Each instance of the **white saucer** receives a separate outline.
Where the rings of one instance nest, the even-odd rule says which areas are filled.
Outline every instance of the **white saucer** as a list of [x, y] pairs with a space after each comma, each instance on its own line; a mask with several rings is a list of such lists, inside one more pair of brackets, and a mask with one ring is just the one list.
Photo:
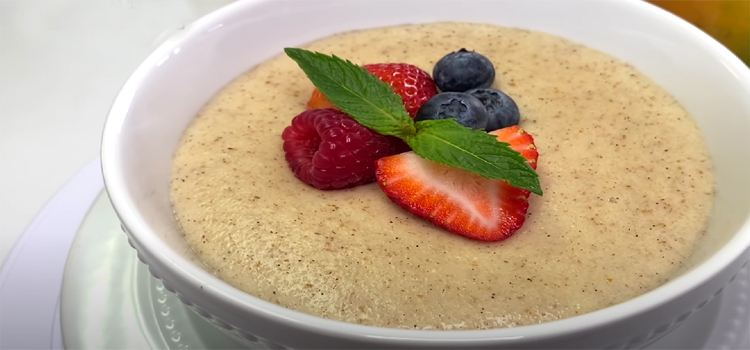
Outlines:
[[185, 307], [175, 295], [165, 289], [162, 284], [151, 276], [146, 266], [137, 259], [135, 252], [129, 245], [105, 194], [102, 194], [94, 203], [72, 246], [65, 270], [60, 306], [63, 341], [66, 349], [239, 349], [244, 347], [222, 333], [202, 318]]
[[[188, 309], [171, 293], [165, 290], [160, 282], [151, 277], [145, 265], [138, 261], [134, 250], [130, 246], [106, 197], [103, 193], [95, 202], [81, 226], [68, 258], [62, 290], [61, 305], [62, 332], [65, 348], [89, 349], [235, 349], [244, 347], [228, 337]], [[722, 295], [697, 312], [680, 327], [648, 347], [649, 349], [750, 349], [750, 317], [748, 301], [750, 276], [747, 265]]]

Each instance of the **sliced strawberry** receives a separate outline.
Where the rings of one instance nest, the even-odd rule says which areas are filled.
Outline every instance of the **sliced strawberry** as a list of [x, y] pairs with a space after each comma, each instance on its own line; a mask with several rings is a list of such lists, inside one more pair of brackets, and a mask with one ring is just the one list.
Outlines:
[[315, 88], [310, 99], [307, 104], [307, 109], [322, 109], [329, 108], [338, 109], [321, 91]]
[[[529, 191], [512, 187], [506, 181], [488, 179], [464, 170], [436, 163], [420, 157], [412, 152], [408, 152], [379, 159], [376, 163], [376, 176], [379, 186], [391, 200], [403, 208], [453, 233], [477, 240], [486, 241], [499, 241], [510, 237], [523, 225], [528, 207]], [[493, 132], [500, 141], [507, 142], [526, 157], [534, 168], [538, 155], [532, 137], [515, 126]]]
[[489, 134], [496, 135], [499, 141], [509, 143], [511, 148], [521, 153], [522, 156], [526, 158], [528, 163], [535, 170], [537, 167], [538, 152], [534, 143], [533, 136], [526, 132], [517, 125], [496, 130], [489, 133]]

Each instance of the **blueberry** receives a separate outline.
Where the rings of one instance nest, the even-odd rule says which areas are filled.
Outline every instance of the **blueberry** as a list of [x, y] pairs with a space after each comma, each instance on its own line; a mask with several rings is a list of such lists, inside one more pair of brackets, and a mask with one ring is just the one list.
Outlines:
[[460, 124], [473, 129], [484, 129], [487, 123], [488, 117], [486, 110], [480, 101], [474, 97], [465, 93], [449, 92], [445, 92], [436, 95], [422, 105], [418, 111], [416, 117], [416, 121], [454, 118]]
[[487, 132], [519, 124], [520, 119], [520, 112], [514, 100], [506, 94], [498, 90], [486, 88], [469, 90], [466, 93], [478, 99], [485, 107], [488, 115], [487, 128]]
[[491, 61], [483, 55], [472, 51], [468, 51], [463, 48], [457, 52], [453, 52], [440, 59], [435, 65], [433, 71], [433, 79], [440, 90], [444, 92], [464, 92], [471, 89], [478, 88], [486, 88], [491, 86], [495, 78], [495, 70]]

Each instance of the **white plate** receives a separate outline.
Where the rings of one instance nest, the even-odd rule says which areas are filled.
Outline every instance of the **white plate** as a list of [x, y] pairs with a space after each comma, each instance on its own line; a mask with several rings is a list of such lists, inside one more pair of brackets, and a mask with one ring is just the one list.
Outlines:
[[[137, 260], [134, 250], [130, 247], [115, 215], [105, 195], [101, 195], [94, 204], [80, 229], [72, 248], [65, 271], [61, 301], [62, 334], [66, 348], [88, 349], [235, 349], [243, 347], [182, 305], [176, 296], [164, 289], [160, 282], [151, 277], [146, 267]], [[648, 349], [750, 349], [750, 315], [748, 301], [750, 275], [746, 266], [724, 293], [692, 316], [680, 327], [649, 346]]]
[[0, 349], [62, 349], [58, 307], [64, 267], [73, 240], [92, 203], [101, 194], [103, 183], [99, 160], [95, 159], [83, 168], [50, 199], [29, 226], [12, 249], [0, 272], [0, 305], [2, 309], [0, 320]]
[[104, 194], [97, 199], [82, 226], [72, 246], [65, 271], [60, 305], [63, 340], [66, 349], [238, 349], [244, 347], [226, 336], [203, 319], [185, 307], [177, 297], [167, 291], [159, 281], [151, 277], [146, 266], [137, 260], [135, 252], [128, 244], [125, 234], [121, 231], [118, 220]]

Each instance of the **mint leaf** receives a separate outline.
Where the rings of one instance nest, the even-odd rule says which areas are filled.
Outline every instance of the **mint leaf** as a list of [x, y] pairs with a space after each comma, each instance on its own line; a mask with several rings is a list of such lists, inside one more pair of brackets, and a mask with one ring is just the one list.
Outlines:
[[405, 108], [401, 97], [394, 92], [392, 88], [362, 67], [340, 58], [297, 48], [285, 48], [286, 54], [297, 63], [313, 83], [331, 102], [364, 126], [384, 135], [390, 135], [403, 138], [415, 133], [414, 123]]
[[453, 119], [443, 119], [439, 120], [425, 120], [416, 123], [417, 133], [413, 136], [404, 139], [415, 153], [422, 157], [436, 162], [466, 170], [488, 178], [504, 180], [514, 187], [526, 189], [538, 195], [542, 195], [542, 189], [536, 172], [517, 151], [510, 148], [508, 143], [499, 142], [496, 137], [481, 130], [472, 130], [459, 124]]

